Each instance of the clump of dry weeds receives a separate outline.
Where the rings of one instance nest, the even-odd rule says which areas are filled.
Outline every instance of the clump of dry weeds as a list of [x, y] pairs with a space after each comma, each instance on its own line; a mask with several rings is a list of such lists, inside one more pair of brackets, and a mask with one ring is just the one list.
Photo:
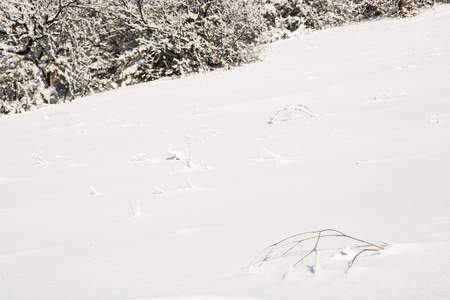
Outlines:
[[356, 253], [348, 264], [349, 269], [360, 255], [366, 252], [380, 252], [385, 249], [389, 245], [386, 243], [372, 243], [346, 234], [340, 231], [333, 229], [324, 229], [322, 230], [305, 232], [294, 235], [281, 240], [269, 246], [260, 252], [251, 262], [248, 267], [260, 267], [271, 259], [285, 257], [293, 253], [295, 257], [294, 249], [298, 250], [302, 245], [306, 245], [306, 242], [311, 241], [314, 246], [300, 251], [301, 255], [300, 259], [296, 260], [292, 267], [294, 268], [301, 263], [313, 253], [317, 258], [319, 250], [319, 245], [324, 239], [337, 238], [342, 238], [354, 244], [351, 248], [356, 251]]
[[303, 105], [299, 104], [295, 104], [289, 107], [282, 108], [275, 112], [271, 117], [268, 123], [272, 124], [276, 122], [280, 113], [284, 112], [288, 118], [292, 115], [294, 115], [296, 111], [304, 112], [305, 113], [313, 117], [314, 117], [318, 116], [307, 107]]

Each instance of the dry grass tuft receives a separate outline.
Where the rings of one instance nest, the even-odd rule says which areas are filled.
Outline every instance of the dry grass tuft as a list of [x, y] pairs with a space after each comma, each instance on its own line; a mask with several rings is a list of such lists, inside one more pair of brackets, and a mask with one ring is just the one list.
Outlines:
[[313, 253], [316, 255], [316, 261], [319, 250], [318, 245], [325, 239], [336, 238], [342, 238], [346, 239], [348, 243], [351, 242], [354, 244], [351, 248], [357, 252], [357, 253], [348, 264], [348, 269], [352, 266], [357, 258], [362, 254], [366, 252], [379, 252], [385, 249], [389, 245], [386, 243], [375, 244], [346, 234], [340, 231], [333, 229], [322, 229], [324, 230], [305, 232], [294, 235], [281, 240], [269, 246], [256, 255], [247, 268], [254, 267], [260, 267], [271, 259], [276, 258], [282, 258], [290, 254], [295, 256], [294, 249], [299, 250], [301, 245], [305, 245], [307, 241], [313, 242], [314, 246], [301, 251], [301, 258], [297, 260], [291, 267], [294, 268], [301, 263]]
[[299, 104], [294, 104], [294, 105], [280, 109], [273, 114], [270, 119], [268, 123], [271, 124], [275, 123], [280, 113], [285, 112], [285, 113], [289, 118], [289, 116], [294, 114], [296, 111], [300, 111], [305, 113], [313, 117], [314, 117], [318, 116], [308, 108], [306, 106]]

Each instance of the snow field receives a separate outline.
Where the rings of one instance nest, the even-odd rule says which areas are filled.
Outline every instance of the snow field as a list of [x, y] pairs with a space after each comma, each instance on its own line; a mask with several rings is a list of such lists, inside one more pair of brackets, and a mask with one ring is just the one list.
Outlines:
[[[450, 72], [450, 8], [442, 5], [415, 18], [367, 23], [318, 32], [271, 46], [264, 61], [233, 70], [133, 86], [25, 114], [0, 118], [0, 288], [0, 294], [6, 299], [340, 299], [449, 299], [450, 195], [450, 91], [448, 83]], [[319, 256], [291, 269], [299, 255], [311, 250], [311, 244], [284, 258], [273, 257], [260, 267], [245, 269], [258, 252], [277, 241], [296, 233], [331, 228], [370, 242], [386, 242], [391, 245], [380, 253], [364, 253], [349, 270], [348, 263], [355, 254], [344, 240], [321, 241]], [[273, 124], [268, 123], [275, 112], [296, 104], [305, 105], [316, 117], [300, 111], [281, 112]]]

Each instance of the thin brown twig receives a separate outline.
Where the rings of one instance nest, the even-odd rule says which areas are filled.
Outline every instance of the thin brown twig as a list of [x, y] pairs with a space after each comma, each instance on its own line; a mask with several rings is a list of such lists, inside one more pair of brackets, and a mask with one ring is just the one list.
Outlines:
[[317, 237], [317, 240], [313, 250], [312, 250], [304, 257], [303, 257], [292, 266], [294, 267], [296, 266], [305, 259], [313, 252], [315, 252], [317, 256], [317, 248], [321, 235], [322, 232], [320, 231]]
[[356, 255], [355, 256], [351, 262], [349, 266], [351, 267], [358, 256], [364, 252], [369, 251], [374, 251], [378, 252], [380, 250], [372, 249], [364, 249], [361, 251]]

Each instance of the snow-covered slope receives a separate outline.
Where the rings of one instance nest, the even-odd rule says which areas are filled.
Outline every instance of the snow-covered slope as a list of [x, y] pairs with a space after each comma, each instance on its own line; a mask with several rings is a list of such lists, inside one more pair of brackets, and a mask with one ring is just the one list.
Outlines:
[[[134, 86], [26, 114], [0, 117], [0, 299], [133, 299], [138, 298], [209, 299], [450, 299], [450, 54], [450, 6], [439, 6], [415, 18], [367, 23], [319, 32], [273, 45], [262, 62], [229, 71]], [[246, 268], [258, 252], [273, 243], [294, 234], [333, 227], [355, 237], [375, 243], [382, 241], [390, 244], [383, 252], [364, 252], [350, 269], [349, 263], [357, 252], [346, 249], [349, 239], [319, 243], [319, 257], [290, 268], [315, 245], [301, 246], [285, 258], [271, 257], [259, 268], [257, 263]], [[272, 125], [268, 122], [277, 111], [296, 104], [305, 105], [316, 117], [298, 110], [280, 112]]]

